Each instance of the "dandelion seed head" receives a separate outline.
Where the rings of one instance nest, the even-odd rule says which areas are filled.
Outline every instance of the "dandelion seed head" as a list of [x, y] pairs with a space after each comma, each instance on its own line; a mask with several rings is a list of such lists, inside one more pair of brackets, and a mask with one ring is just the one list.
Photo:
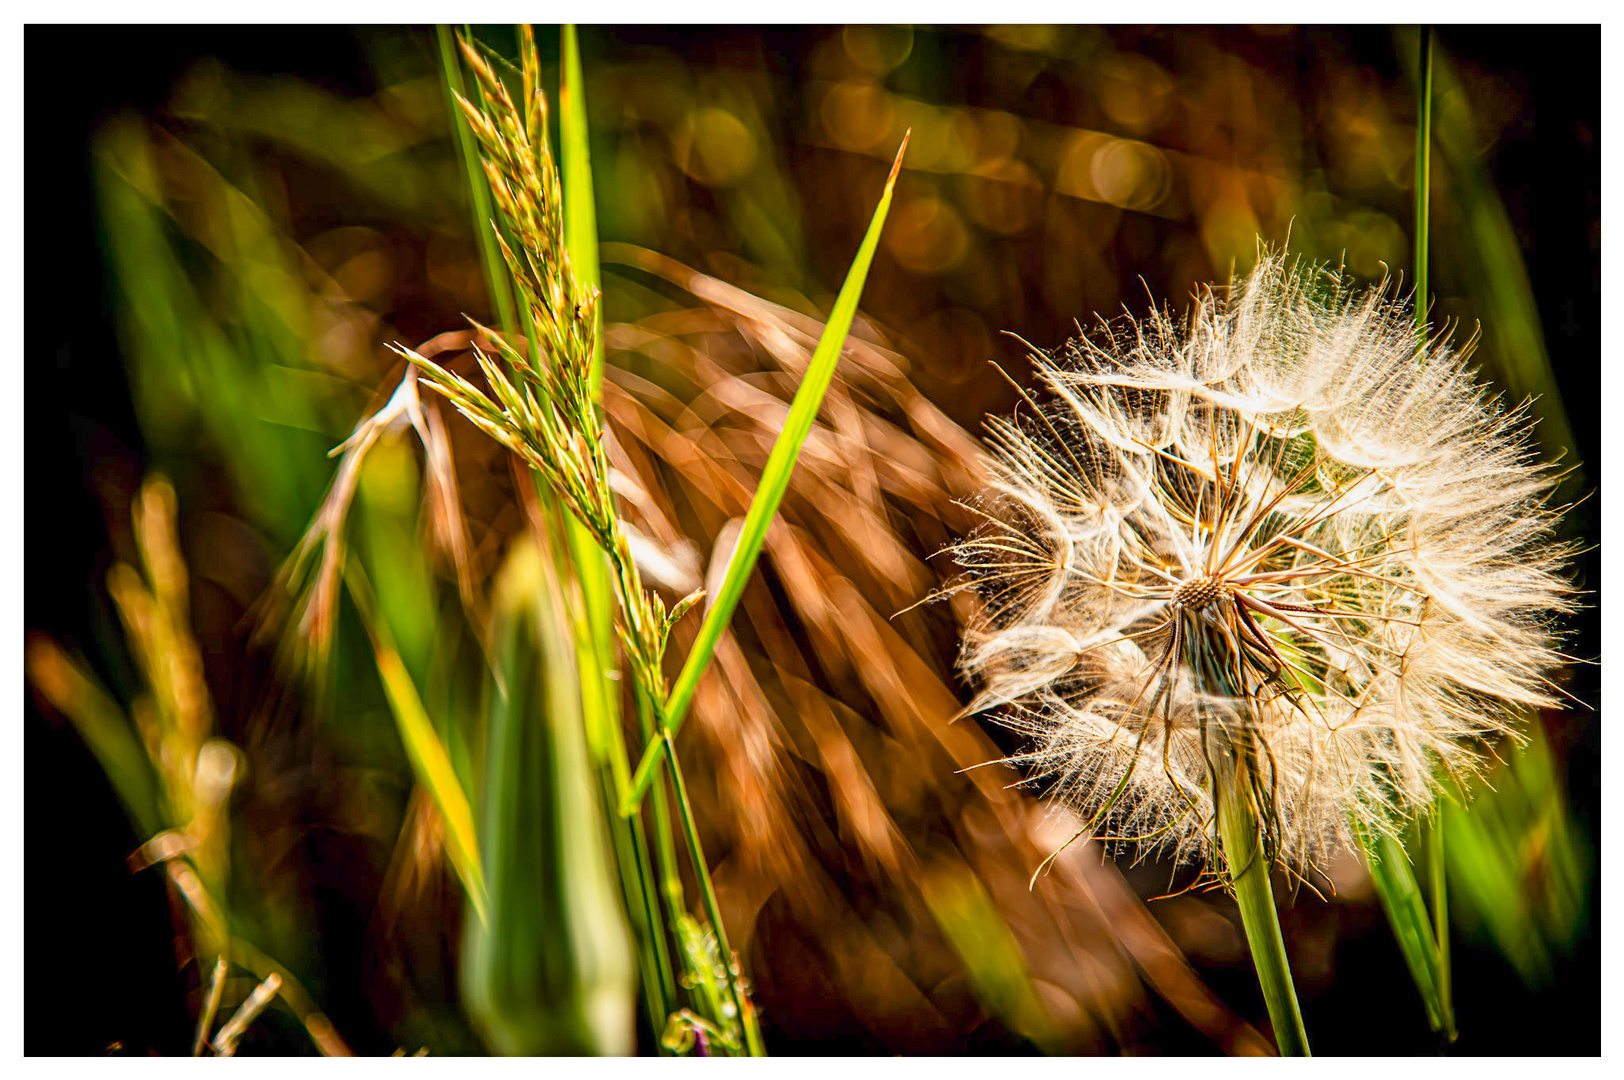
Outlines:
[[969, 711], [990, 710], [1031, 745], [1011, 759], [1050, 783], [1057, 801], [1119, 838], [1205, 867], [1213, 858], [1215, 787], [1245, 776], [1260, 812], [1266, 851], [1299, 872], [1349, 838], [1350, 825], [1389, 830], [1432, 805], [1442, 778], [1477, 771], [1485, 743], [1512, 732], [1522, 709], [1553, 704], [1557, 622], [1573, 605], [1564, 569], [1571, 550], [1554, 538], [1560, 511], [1547, 502], [1556, 477], [1533, 457], [1525, 408], [1506, 406], [1476, 384], [1462, 351], [1437, 338], [1420, 344], [1406, 308], [1382, 289], [1357, 294], [1328, 269], [1299, 267], [1265, 252], [1254, 272], [1227, 294], [1204, 294], [1184, 329], [1163, 313], [1110, 325], [1035, 360], [1041, 388], [1008, 417], [989, 421], [993, 484], [976, 508], [984, 521], [954, 552], [979, 603], [964, 637], [959, 666], [978, 689]]

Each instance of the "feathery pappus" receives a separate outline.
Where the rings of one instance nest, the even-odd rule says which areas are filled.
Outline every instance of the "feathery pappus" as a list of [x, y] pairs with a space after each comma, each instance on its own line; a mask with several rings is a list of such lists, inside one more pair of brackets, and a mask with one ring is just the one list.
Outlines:
[[1033, 358], [1042, 387], [1007, 418], [989, 420], [994, 483], [977, 507], [984, 523], [953, 550], [979, 603], [964, 636], [959, 666], [979, 690], [967, 711], [996, 710], [996, 720], [1032, 740], [1015, 758], [1093, 829], [1204, 868], [1223, 864], [1215, 832], [1216, 795], [1236, 784], [1257, 811], [1265, 855], [1301, 875], [1358, 827], [1390, 830], [1432, 805], [1442, 777], [1478, 770], [1486, 743], [1514, 730], [1522, 708], [1553, 704], [1558, 619], [1573, 606], [1550, 493], [1558, 476], [1534, 457], [1526, 407], [1505, 405], [1474, 381], [1465, 350], [1418, 336], [1407, 307], [1382, 288], [1357, 293], [1335, 272], [1264, 252], [1252, 273], [1230, 290], [1203, 293], [1182, 330], [1163, 312], [1109, 326]]

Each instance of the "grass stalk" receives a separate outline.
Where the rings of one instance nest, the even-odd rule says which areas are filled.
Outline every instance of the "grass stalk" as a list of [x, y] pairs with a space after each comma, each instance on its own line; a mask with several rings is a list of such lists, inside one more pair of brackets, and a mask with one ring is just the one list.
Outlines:
[[690, 856], [700, 888], [708, 917], [712, 924], [732, 1001], [745, 1037], [748, 1054], [755, 1057], [765, 1056], [759, 1029], [739, 987], [735, 958], [727, 937], [702, 849], [695, 821], [672, 738], [668, 728], [661, 738]]
[[[1429, 1025], [1451, 1042], [1456, 1038], [1449, 971], [1446, 887], [1441, 870], [1444, 855], [1441, 814], [1419, 824], [1419, 835], [1428, 852], [1431, 913], [1411, 859], [1401, 842], [1386, 833], [1372, 833], [1355, 826], [1356, 838], [1365, 856], [1372, 882], [1428, 1016]], [[1424, 355], [1429, 309], [1430, 166], [1432, 135], [1433, 36], [1430, 26], [1420, 28], [1418, 53], [1414, 236], [1414, 318], [1420, 355]]]
[[1264, 995], [1280, 1055], [1309, 1057], [1309, 1046], [1295, 992], [1270, 883], [1270, 865], [1263, 852], [1260, 823], [1245, 777], [1239, 774], [1220, 786], [1218, 797], [1219, 832], [1249, 947]]
[[228, 965], [225, 956], [220, 955], [213, 970], [203, 1009], [201, 1010], [192, 1048], [192, 1056], [197, 1057], [202, 1055], [202, 1051], [209, 1041], [208, 1036], [221, 1004]]
[[[1416, 162], [1415, 262], [1416, 288], [1415, 316], [1418, 334], [1425, 337], [1429, 306], [1429, 237], [1431, 132], [1433, 67], [1433, 30], [1425, 24], [1420, 30]], [[1429, 878], [1438, 964], [1439, 1024], [1434, 1025], [1452, 1043], [1456, 1037], [1453, 1013], [1443, 821], [1441, 806], [1438, 813], [1420, 826], [1428, 850]]]
[[[576, 26], [561, 26], [561, 67], [559, 93], [560, 159], [564, 245], [578, 281], [588, 290], [601, 290], [601, 269], [582, 67]], [[612, 807], [629, 787], [630, 767], [620, 719], [620, 681], [616, 670], [612, 604], [607, 557], [584, 526], [574, 515], [565, 515], [569, 547], [582, 594], [584, 630], [595, 658], [599, 730], [606, 741], [606, 798]], [[658, 1037], [668, 1016], [677, 1009], [676, 983], [664, 926], [660, 921], [647, 839], [642, 818], [614, 814], [616, 833], [630, 843], [629, 860], [622, 860], [622, 878], [627, 880], [628, 906], [641, 909], [640, 950], [645, 967], [645, 988], [653, 997], [650, 1003], [652, 1029]], [[655, 812], [655, 830], [661, 846], [661, 863], [670, 868], [664, 883], [670, 903], [670, 877], [676, 874], [675, 848], [664, 803]], [[593, 401], [601, 403], [603, 374], [602, 309], [595, 312], [590, 388]], [[537, 70], [533, 31], [525, 24], [519, 31], [525, 71]], [[677, 879], [674, 913], [681, 910], [680, 878]]]

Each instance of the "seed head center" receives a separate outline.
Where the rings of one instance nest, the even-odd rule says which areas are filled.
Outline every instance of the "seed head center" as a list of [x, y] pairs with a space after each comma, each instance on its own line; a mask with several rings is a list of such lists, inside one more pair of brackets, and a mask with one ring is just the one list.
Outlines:
[[1192, 610], [1200, 610], [1220, 600], [1229, 591], [1223, 578], [1216, 576], [1204, 576], [1187, 580], [1180, 584], [1173, 594], [1170, 602], [1176, 607]]

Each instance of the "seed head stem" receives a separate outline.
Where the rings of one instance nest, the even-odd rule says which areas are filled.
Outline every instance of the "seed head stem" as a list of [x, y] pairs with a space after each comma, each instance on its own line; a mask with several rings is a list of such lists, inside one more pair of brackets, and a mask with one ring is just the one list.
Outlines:
[[1270, 882], [1270, 862], [1262, 852], [1260, 824], [1245, 777], [1238, 774], [1218, 794], [1218, 822], [1221, 841], [1248, 943], [1274, 1030], [1277, 1045], [1281, 1056], [1311, 1056], [1289, 966]]

